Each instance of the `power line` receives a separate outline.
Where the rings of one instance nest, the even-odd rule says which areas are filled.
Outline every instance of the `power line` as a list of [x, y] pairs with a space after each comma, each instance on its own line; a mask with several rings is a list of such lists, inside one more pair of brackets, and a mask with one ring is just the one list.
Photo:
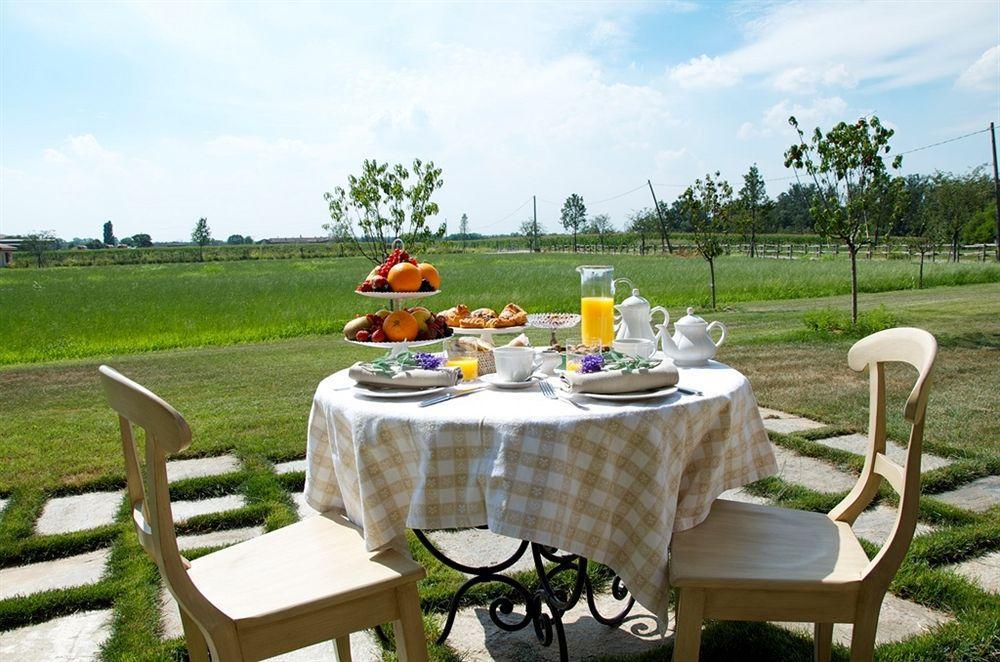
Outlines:
[[927, 149], [956, 141], [979, 134], [988, 132], [991, 129], [987, 128], [959, 136], [927, 145], [897, 153], [900, 156], [907, 154]]
[[635, 192], [643, 188], [645, 188], [646, 184], [640, 184], [640, 185], [630, 190], [604, 199], [591, 202], [591, 206], [597, 205], [617, 199], [625, 196]]
[[529, 203], [531, 202], [531, 198], [527, 198], [524, 202], [511, 212], [502, 218], [498, 220], [488, 224], [481, 226], [480, 225], [480, 229], [488, 228], [501, 223], [511, 217], [519, 211]]

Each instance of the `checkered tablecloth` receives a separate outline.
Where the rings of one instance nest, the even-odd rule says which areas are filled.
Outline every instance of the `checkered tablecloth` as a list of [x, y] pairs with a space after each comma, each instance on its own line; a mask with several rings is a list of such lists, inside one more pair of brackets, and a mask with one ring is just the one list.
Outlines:
[[641, 605], [664, 617], [668, 606], [667, 552], [673, 531], [694, 527], [707, 516], [712, 501], [720, 494], [778, 471], [749, 383], [742, 373], [714, 362], [705, 368], [680, 368], [681, 384], [703, 392], [704, 396], [675, 395], [647, 402], [615, 403], [578, 399], [589, 408], [582, 412], [568, 403], [548, 400], [536, 388], [516, 391], [489, 390], [421, 409], [415, 400], [373, 400], [355, 396], [345, 370], [330, 376], [318, 385], [309, 419], [306, 503], [319, 510], [341, 509], [362, 528], [369, 549], [401, 544], [407, 528], [432, 529], [485, 525], [498, 534], [545, 544], [604, 563], [618, 573]]

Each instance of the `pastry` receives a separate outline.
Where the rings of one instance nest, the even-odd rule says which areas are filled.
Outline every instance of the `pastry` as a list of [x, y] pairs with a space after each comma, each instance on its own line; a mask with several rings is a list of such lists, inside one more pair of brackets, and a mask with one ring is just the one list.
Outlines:
[[489, 321], [497, 319], [497, 315], [495, 311], [489, 308], [480, 308], [471, 312], [467, 316], [460, 320], [460, 325], [464, 328], [490, 328]]
[[469, 309], [463, 304], [458, 305], [442, 311], [438, 314], [443, 317], [444, 317], [448, 325], [452, 327], [459, 327], [462, 319], [468, 316], [470, 313]]
[[496, 327], [503, 328], [517, 326], [524, 326], [527, 322], [527, 312], [514, 303], [509, 303], [501, 312], [497, 320]]

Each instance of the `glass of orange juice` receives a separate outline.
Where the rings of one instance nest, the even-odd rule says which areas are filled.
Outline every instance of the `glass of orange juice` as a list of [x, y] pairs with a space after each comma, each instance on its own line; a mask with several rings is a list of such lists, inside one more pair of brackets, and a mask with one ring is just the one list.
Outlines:
[[463, 381], [466, 382], [472, 381], [478, 378], [478, 368], [479, 352], [475, 347], [471, 347], [463, 343], [457, 338], [453, 338], [445, 341], [446, 366], [451, 367], [458, 367], [461, 369]]
[[587, 354], [600, 353], [601, 349], [600, 345], [596, 343], [589, 343], [577, 338], [569, 339], [565, 342], [565, 370], [568, 372], [576, 372], [580, 371], [583, 359]]
[[576, 268], [581, 278], [581, 330], [582, 342], [587, 345], [597, 345], [610, 348], [614, 339], [614, 267], [605, 265], [584, 265]]

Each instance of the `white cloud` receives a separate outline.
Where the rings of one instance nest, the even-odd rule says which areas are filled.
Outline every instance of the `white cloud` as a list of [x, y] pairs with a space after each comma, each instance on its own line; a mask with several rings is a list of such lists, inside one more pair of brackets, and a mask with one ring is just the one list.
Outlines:
[[737, 137], [741, 140], [748, 140], [760, 136], [761, 132], [753, 122], [746, 121], [748, 122], [743, 122], [737, 131]]
[[53, 148], [46, 148], [43, 152], [43, 159], [46, 163], [55, 164], [63, 164], [70, 163], [70, 159], [62, 152]]
[[67, 141], [70, 150], [76, 155], [84, 159], [88, 159], [100, 161], [113, 161], [119, 158], [117, 154], [103, 147], [98, 141], [94, 135], [89, 133], [77, 136], [71, 136]]
[[719, 57], [712, 57], [702, 54], [702, 55], [670, 69], [669, 78], [684, 88], [718, 88], [735, 86], [741, 79], [740, 74], [736, 67]]
[[838, 96], [823, 98], [815, 98], [811, 105], [793, 104], [785, 99], [764, 111], [762, 124], [765, 128], [775, 132], [789, 131], [788, 120], [790, 116], [795, 116], [801, 126], [808, 132], [813, 126], [825, 126], [844, 119], [848, 106], [846, 102]]
[[985, 52], [971, 65], [964, 71], [958, 79], [956, 84], [960, 87], [977, 90], [989, 91], [997, 89], [1000, 84], [1000, 45], [991, 48]]
[[786, 69], [779, 73], [772, 81], [772, 85], [775, 89], [785, 92], [801, 94], [808, 94], [813, 93], [821, 86], [851, 88], [857, 85], [857, 79], [850, 74], [845, 64], [840, 64], [823, 68], [811, 68], [799, 66]]

